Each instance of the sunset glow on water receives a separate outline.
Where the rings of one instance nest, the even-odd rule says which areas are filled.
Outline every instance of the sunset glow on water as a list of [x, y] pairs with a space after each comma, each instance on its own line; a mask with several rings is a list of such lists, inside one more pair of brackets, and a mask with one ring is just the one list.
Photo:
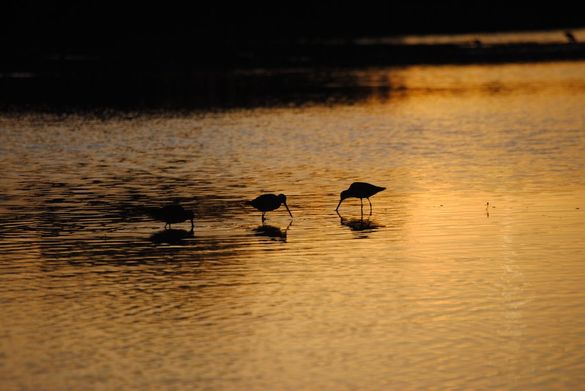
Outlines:
[[[0, 116], [0, 305], [0, 389], [238, 389], [243, 390], [308, 389], [575, 389], [585, 381], [585, 153], [585, 62], [535, 64], [426, 66], [330, 71], [328, 89], [352, 80], [352, 95], [345, 99], [308, 99], [306, 104], [262, 104], [252, 107], [192, 111], [188, 113], [137, 113], [101, 118], [87, 113], [64, 116], [36, 113]], [[164, 227], [141, 212], [145, 206], [161, 206], [176, 200], [195, 214], [195, 233], [176, 244], [165, 244], [154, 240]], [[361, 225], [359, 200], [346, 200], [335, 214], [340, 192], [355, 181], [365, 181], [388, 188], [371, 198], [374, 213]], [[244, 203], [264, 192], [285, 193], [294, 219], [283, 208], [267, 214], [269, 229], [262, 229], [260, 213]], [[189, 222], [172, 228], [189, 230]]]

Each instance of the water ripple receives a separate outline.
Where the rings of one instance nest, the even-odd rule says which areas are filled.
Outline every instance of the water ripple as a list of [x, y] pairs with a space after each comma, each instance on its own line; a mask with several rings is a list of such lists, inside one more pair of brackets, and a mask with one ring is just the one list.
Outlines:
[[[584, 380], [581, 365], [585, 320], [583, 286], [585, 167], [582, 107], [585, 100], [582, 90], [567, 89], [548, 80], [538, 84], [533, 72], [556, 79], [582, 77], [582, 63], [525, 66], [525, 77], [535, 83], [536, 94], [529, 88], [514, 90], [515, 82], [528, 83], [515, 66], [412, 68], [389, 72], [405, 84], [405, 91], [386, 100], [375, 94], [360, 103], [202, 112], [180, 116], [150, 115], [105, 120], [81, 116], [52, 118], [47, 116], [0, 117], [0, 165], [5, 176], [0, 185], [0, 342], [0, 387], [11, 389], [126, 388], [293, 389], [355, 389], [367, 384], [376, 389], [472, 388], [481, 389], [558, 387], [575, 388]], [[359, 200], [347, 200], [336, 215], [339, 192], [357, 179], [389, 187], [372, 198], [373, 215], [361, 218]], [[144, 213], [145, 207], [156, 207], [177, 201], [196, 215], [193, 234], [189, 222], [174, 225], [170, 232]], [[294, 220], [283, 210], [268, 212], [266, 224], [245, 201], [265, 192], [286, 193]], [[360, 76], [371, 85], [390, 71], [372, 70]], [[511, 84], [504, 94], [485, 87], [501, 78]], [[472, 75], [478, 79], [462, 91], [461, 78]]]

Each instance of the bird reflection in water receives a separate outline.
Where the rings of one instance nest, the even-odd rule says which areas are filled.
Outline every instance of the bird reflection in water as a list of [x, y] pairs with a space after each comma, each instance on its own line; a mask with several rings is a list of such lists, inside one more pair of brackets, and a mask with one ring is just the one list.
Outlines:
[[345, 218], [337, 212], [338, 216], [339, 216], [341, 225], [349, 227], [353, 231], [373, 231], [379, 228], [383, 228], [384, 226], [377, 223], [369, 219], [371, 218], [364, 219], [363, 216], [359, 219], [351, 218]]
[[253, 229], [255, 235], [268, 237], [272, 239], [281, 241], [286, 242], [287, 236], [287, 232], [292, 224], [292, 220], [284, 230], [280, 228], [272, 225], [263, 224]]
[[156, 244], [186, 244], [185, 239], [194, 238], [194, 230], [192, 227], [189, 231], [182, 229], [174, 229], [165, 229], [157, 232], [151, 235], [150, 238], [151, 241]]

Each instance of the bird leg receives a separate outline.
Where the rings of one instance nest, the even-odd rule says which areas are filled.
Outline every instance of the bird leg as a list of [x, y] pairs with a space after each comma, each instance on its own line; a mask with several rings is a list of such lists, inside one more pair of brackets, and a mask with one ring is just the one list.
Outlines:
[[265, 212], [262, 212], [262, 223], [264, 223], [265, 219]]
[[372, 206], [371, 202], [369, 198], [366, 199], [368, 200], [370, 207], [370, 217], [372, 214]]
[[364, 199], [360, 198], [361, 208], [361, 218], [363, 221], [363, 200]]

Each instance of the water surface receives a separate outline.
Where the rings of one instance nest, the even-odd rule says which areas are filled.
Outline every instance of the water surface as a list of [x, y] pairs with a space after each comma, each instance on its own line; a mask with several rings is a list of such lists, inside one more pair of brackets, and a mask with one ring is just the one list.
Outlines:
[[[585, 64], [571, 62], [527, 65], [413, 67], [331, 72], [320, 87], [336, 99], [307, 98], [305, 104], [273, 101], [252, 107], [193, 111], [189, 113], [130, 113], [105, 117], [92, 115], [8, 114], [0, 116], [0, 296], [0, 389], [296, 389], [576, 389], [585, 381], [585, 241]], [[194, 236], [186, 234], [190, 223], [172, 226], [186, 235], [169, 244], [161, 223], [150, 220], [140, 208], [179, 201], [197, 215]], [[360, 220], [359, 200], [347, 200], [335, 214], [340, 192], [357, 179], [389, 188], [372, 198], [373, 214]], [[294, 220], [283, 210], [268, 213], [267, 225], [243, 202], [263, 192], [286, 193]]]

